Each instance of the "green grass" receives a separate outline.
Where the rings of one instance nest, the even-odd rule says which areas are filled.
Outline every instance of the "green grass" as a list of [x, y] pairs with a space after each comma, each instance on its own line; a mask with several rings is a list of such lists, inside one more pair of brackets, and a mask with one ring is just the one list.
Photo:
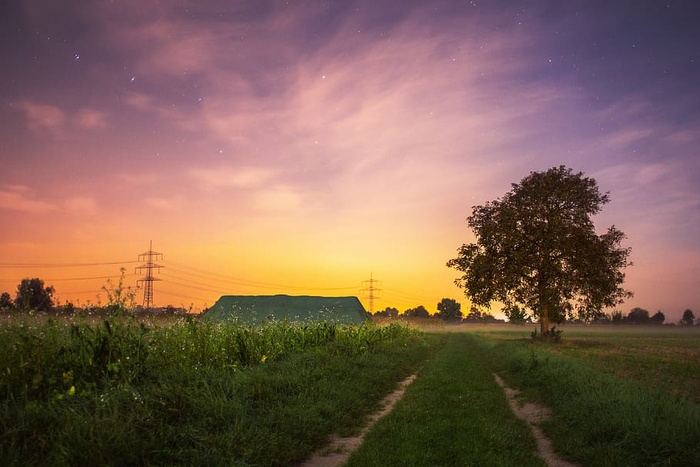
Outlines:
[[574, 357], [592, 368], [656, 389], [662, 392], [700, 404], [700, 328], [677, 328], [671, 327], [639, 329], [633, 327], [622, 330], [603, 332], [572, 332], [557, 351], [565, 355]]
[[117, 321], [96, 325], [54, 322], [5, 324], [0, 329], [0, 465], [129, 465], [133, 464], [244, 465], [291, 465], [325, 444], [331, 433], [351, 433], [359, 429], [365, 416], [377, 409], [378, 401], [427, 358], [430, 350], [419, 332], [400, 326], [341, 326], [330, 324], [299, 326], [274, 325], [262, 328], [245, 328], [189, 322], [169, 326], [151, 327], [132, 322]]
[[[554, 417], [543, 425], [544, 432], [553, 440], [555, 449], [571, 459], [584, 465], [634, 466], [639, 465], [697, 465], [700, 458], [700, 406], [684, 398], [660, 389], [664, 386], [649, 383], [658, 375], [675, 374], [673, 368], [660, 366], [652, 354], [640, 354], [615, 368], [599, 362], [593, 363], [588, 356], [582, 357], [581, 348], [594, 348], [601, 338], [598, 334], [588, 339], [584, 336], [569, 337], [563, 346], [531, 343], [526, 340], [500, 339], [493, 349], [502, 358], [502, 372], [512, 386], [523, 389], [528, 397], [543, 403], [552, 409]], [[610, 355], [615, 355], [614, 345], [621, 345], [618, 351], [623, 355], [650, 336], [625, 335], [632, 340], [625, 344], [618, 342], [623, 336], [610, 334]], [[631, 369], [640, 362], [646, 363], [649, 374], [642, 379], [630, 378]], [[664, 349], [665, 345], [658, 341], [658, 349]]]
[[563, 345], [533, 344], [529, 338], [531, 328], [481, 326], [445, 328], [445, 333], [422, 333], [404, 326], [275, 325], [253, 328], [198, 323], [192, 320], [152, 325], [124, 319], [93, 323], [24, 318], [0, 323], [0, 465], [143, 465], [147, 464], [230, 465], [293, 465], [325, 445], [331, 434], [345, 436], [358, 432], [367, 415], [377, 410], [380, 399], [411, 373], [420, 373], [394, 411], [377, 423], [349, 465], [542, 465], [527, 427], [510, 413], [503, 393], [493, 379], [494, 371], [527, 396], [552, 408], [552, 419], [542, 425], [559, 453], [582, 465], [697, 465], [700, 458], [700, 408], [697, 403], [698, 334], [692, 330], [566, 328]]
[[[541, 402], [552, 409], [552, 418], [541, 425], [560, 455], [583, 466], [697, 465], [700, 458], [700, 407], [686, 397], [665, 391], [662, 385], [651, 383], [656, 375], [675, 375], [678, 381], [697, 378], [697, 373], [690, 375], [678, 371], [678, 367], [661, 365], [656, 357], [680, 349], [693, 349], [697, 334], [687, 331], [652, 333], [648, 330], [618, 330], [566, 332], [564, 345], [532, 343], [529, 337], [531, 329], [503, 327], [455, 327], [442, 336], [443, 346], [435, 358], [428, 362], [393, 413], [382, 419], [368, 435], [360, 449], [351, 458], [350, 465], [525, 465], [540, 462], [532, 458], [535, 448], [530, 437], [508, 411], [502, 394], [493, 381], [492, 373], [497, 372], [513, 387], [520, 388], [528, 399]], [[653, 346], [655, 352], [638, 352], [635, 359], [624, 359], [618, 368], [604, 368], [580, 350], [606, 347], [611, 355], [627, 355], [635, 350]], [[640, 361], [645, 362], [650, 373], [642, 379], [631, 378], [631, 371]]]
[[438, 353], [421, 371], [418, 378], [409, 388], [392, 413], [380, 420], [367, 436], [360, 449], [351, 456], [349, 466], [424, 466], [473, 465], [511, 466], [545, 465], [535, 454], [536, 446], [528, 428], [511, 414], [502, 390], [496, 383], [492, 374], [494, 363], [487, 343], [466, 334], [442, 334], [429, 337], [440, 342], [441, 348]]

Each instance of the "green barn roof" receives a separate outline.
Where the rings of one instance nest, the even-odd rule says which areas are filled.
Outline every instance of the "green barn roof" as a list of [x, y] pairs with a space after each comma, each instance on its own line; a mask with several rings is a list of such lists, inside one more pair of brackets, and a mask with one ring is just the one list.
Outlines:
[[342, 324], [361, 324], [371, 318], [357, 297], [351, 296], [345, 297], [299, 296], [280, 295], [244, 296], [225, 295], [221, 297], [212, 307], [203, 314], [202, 321], [232, 322], [249, 325], [258, 325], [269, 322], [277, 322], [286, 321], [291, 323], [332, 322]]

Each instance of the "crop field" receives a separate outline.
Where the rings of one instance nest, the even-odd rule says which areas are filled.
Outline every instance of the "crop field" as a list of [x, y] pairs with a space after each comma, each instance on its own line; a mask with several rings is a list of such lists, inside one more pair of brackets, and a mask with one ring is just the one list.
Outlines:
[[348, 436], [359, 432], [367, 418], [380, 407], [378, 402], [410, 374], [418, 375], [393, 410], [369, 431], [359, 449], [349, 457], [348, 466], [431, 465], [546, 465], [537, 455], [536, 440], [526, 424], [514, 416], [494, 375], [498, 375], [525, 399], [550, 408], [550, 417], [538, 424], [561, 456], [580, 465], [697, 465], [700, 458], [700, 408], [698, 397], [700, 366], [700, 328], [670, 328], [566, 327], [562, 344], [535, 342], [529, 337], [534, 326], [449, 326], [424, 330], [400, 324], [344, 326], [329, 323], [301, 325], [274, 324], [257, 328], [207, 324], [190, 319], [144, 323], [125, 318], [91, 322], [25, 318], [0, 322], [0, 465], [64, 465], [71, 464], [128, 465], [296, 465], [326, 445], [332, 435]]

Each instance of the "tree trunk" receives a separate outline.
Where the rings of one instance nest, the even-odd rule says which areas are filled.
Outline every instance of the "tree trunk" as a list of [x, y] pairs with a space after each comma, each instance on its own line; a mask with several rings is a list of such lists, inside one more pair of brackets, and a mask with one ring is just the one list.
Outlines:
[[542, 337], [545, 337], [549, 331], [549, 307], [546, 305], [542, 306], [541, 305], [540, 323], [541, 333]]

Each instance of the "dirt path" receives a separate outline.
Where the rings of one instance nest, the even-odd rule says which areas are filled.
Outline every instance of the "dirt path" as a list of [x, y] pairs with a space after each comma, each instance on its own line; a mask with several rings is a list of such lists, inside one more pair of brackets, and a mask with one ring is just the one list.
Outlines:
[[377, 421], [389, 413], [403, 396], [407, 387], [416, 379], [415, 373], [402, 381], [397, 389], [381, 401], [382, 408], [371, 416], [368, 422], [357, 436], [340, 438], [341, 437], [332, 437], [330, 444], [321, 450], [312, 455], [313, 456], [299, 466], [301, 467], [333, 467], [340, 466], [346, 462], [351, 454], [361, 443], [365, 435]]
[[538, 424], [547, 419], [550, 415], [549, 409], [539, 404], [526, 402], [521, 403], [518, 397], [518, 391], [507, 387], [501, 378], [496, 374], [494, 374], [495, 381], [503, 388], [509, 405], [513, 413], [520, 419], [526, 422], [530, 428], [536, 440], [538, 453], [549, 467], [575, 467], [577, 466], [559, 457], [553, 448], [551, 440], [545, 436]]

